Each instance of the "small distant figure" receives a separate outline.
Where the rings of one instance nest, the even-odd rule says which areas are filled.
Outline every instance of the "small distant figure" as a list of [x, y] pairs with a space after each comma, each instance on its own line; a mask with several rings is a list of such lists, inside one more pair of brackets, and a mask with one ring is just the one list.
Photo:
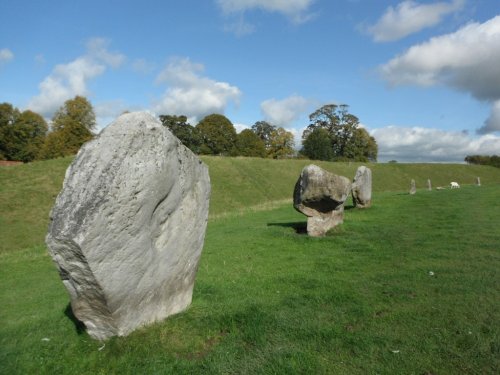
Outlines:
[[433, 190], [432, 189], [432, 186], [431, 181], [429, 178], [427, 181], [427, 186], [429, 191]]
[[451, 182], [450, 184], [450, 188], [452, 189], [456, 188], [460, 188], [460, 185], [456, 182]]
[[477, 186], [481, 186], [480, 176], [479, 178], [478, 176], [476, 182]]

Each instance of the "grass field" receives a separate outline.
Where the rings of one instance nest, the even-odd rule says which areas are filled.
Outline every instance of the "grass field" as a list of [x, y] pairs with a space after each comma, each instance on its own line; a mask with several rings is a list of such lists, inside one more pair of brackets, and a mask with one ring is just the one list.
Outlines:
[[[62, 181], [66, 159], [0, 170], [1, 253], [0, 259], [0, 374], [7, 374], [294, 374], [500, 374], [500, 280], [498, 274], [500, 263], [500, 171], [492, 168], [471, 168], [467, 166], [373, 165], [375, 190], [373, 208], [366, 210], [346, 209], [344, 224], [325, 238], [310, 238], [300, 233], [306, 219], [282, 200], [287, 199], [281, 180], [291, 181], [292, 187], [304, 162], [265, 164], [255, 160], [208, 158], [214, 192], [209, 224], [191, 307], [185, 312], [121, 338], [113, 338], [104, 344], [93, 340], [71, 319], [68, 296], [46, 251], [43, 241], [45, 218]], [[436, 185], [448, 184], [453, 174], [464, 186], [461, 190], [427, 191], [422, 187], [429, 177]], [[345, 164], [326, 164], [327, 169], [341, 170], [340, 174], [353, 175], [357, 166]], [[252, 195], [250, 176], [257, 168], [261, 174], [254, 181], [271, 185], [276, 189], [255, 187]], [[415, 197], [406, 194], [410, 177], [423, 182]], [[475, 175], [481, 176], [483, 187], [472, 186]], [[30, 220], [16, 223], [15, 218], [24, 215]], [[31, 239], [23, 243], [23, 233]]]

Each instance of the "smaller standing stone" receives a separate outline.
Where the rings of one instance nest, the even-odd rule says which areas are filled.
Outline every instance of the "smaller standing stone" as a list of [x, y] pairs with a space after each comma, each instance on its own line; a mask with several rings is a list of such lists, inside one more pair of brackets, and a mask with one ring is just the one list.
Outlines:
[[480, 177], [477, 177], [477, 181], [476, 182], [477, 186], [481, 186], [481, 184]]
[[410, 190], [409, 194], [412, 195], [414, 195], [416, 192], [416, 186], [414, 178], [413, 180], [412, 178], [410, 186]]
[[365, 166], [361, 166], [357, 169], [352, 185], [352, 191], [353, 203], [355, 207], [360, 208], [367, 208], [371, 206], [372, 181], [372, 177], [371, 170]]
[[307, 226], [308, 235], [313, 236], [324, 236], [327, 231], [340, 224], [343, 223], [344, 205], [351, 189], [351, 183], [349, 179], [343, 176], [339, 176], [329, 172], [315, 165], [309, 165], [304, 167], [294, 189], [294, 208], [308, 217]]
[[432, 186], [431, 181], [429, 178], [427, 181], [427, 186], [429, 191], [433, 190], [432, 189]]

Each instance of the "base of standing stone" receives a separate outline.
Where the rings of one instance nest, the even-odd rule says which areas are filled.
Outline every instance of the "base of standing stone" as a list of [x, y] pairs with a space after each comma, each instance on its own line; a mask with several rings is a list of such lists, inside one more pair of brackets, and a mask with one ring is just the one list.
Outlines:
[[360, 208], [360, 209], [372, 207], [371, 206], [372, 203], [370, 199], [369, 201], [362, 202], [358, 201], [354, 201], [354, 204], [356, 208]]
[[331, 212], [326, 215], [308, 217], [307, 224], [307, 231], [309, 236], [318, 237], [325, 236], [328, 231], [333, 228], [343, 223], [344, 211], [342, 206], [342, 210], [335, 210]]

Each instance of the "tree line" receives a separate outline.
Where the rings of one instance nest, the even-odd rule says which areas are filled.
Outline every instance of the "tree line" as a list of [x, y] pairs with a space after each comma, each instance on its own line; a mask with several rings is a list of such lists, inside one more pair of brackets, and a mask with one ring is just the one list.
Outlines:
[[[302, 157], [315, 160], [338, 161], [377, 161], [377, 143], [364, 128], [360, 127], [358, 118], [348, 112], [348, 106], [331, 104], [321, 107], [309, 116], [310, 123], [303, 133], [301, 150], [297, 153], [294, 148], [294, 135], [282, 127], [278, 127], [266, 121], [258, 121], [250, 128], [237, 133], [235, 127], [228, 118], [220, 114], [212, 114], [205, 117], [195, 126], [190, 125], [186, 115], [160, 115], [159, 119], [183, 144], [197, 154], [210, 155], [258, 157], [276, 159], [294, 157]], [[68, 100], [54, 114], [49, 127], [45, 119], [35, 112], [28, 110], [22, 112], [8, 103], [0, 103], [0, 160], [13, 160], [26, 162], [72, 155], [77, 153], [82, 144], [93, 138], [96, 125], [96, 118], [92, 105], [85, 97], [78, 96]]]
[[159, 115], [160, 121], [187, 147], [197, 154], [208, 155], [266, 157], [277, 159], [290, 157], [294, 157], [294, 138], [292, 133], [287, 131], [283, 128], [274, 126], [264, 121], [259, 121], [254, 124], [251, 129], [245, 129], [237, 134], [235, 127], [228, 118], [220, 114], [212, 114], [204, 117], [195, 127], [188, 123], [186, 115]]
[[465, 157], [464, 161], [468, 163], [469, 164], [486, 165], [493, 166], [499, 168], [500, 168], [500, 156], [496, 155], [489, 156], [485, 155], [469, 155]]
[[94, 111], [89, 101], [85, 97], [77, 96], [73, 99], [68, 100], [57, 110], [52, 119], [50, 132], [47, 122], [42, 116], [32, 111], [28, 110], [22, 112], [8, 103], [0, 103], [0, 160], [11, 160], [29, 162], [34, 160], [49, 159], [76, 154], [83, 143], [93, 138], [96, 123]]

